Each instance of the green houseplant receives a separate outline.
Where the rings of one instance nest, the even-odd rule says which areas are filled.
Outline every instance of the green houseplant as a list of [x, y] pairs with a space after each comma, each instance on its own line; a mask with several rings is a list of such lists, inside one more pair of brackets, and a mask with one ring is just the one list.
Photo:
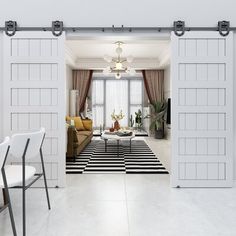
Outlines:
[[138, 130], [141, 129], [142, 125], [142, 113], [140, 109], [139, 108], [138, 112], [135, 112], [135, 122], [137, 126]]
[[151, 106], [151, 114], [146, 116], [145, 118], [151, 118], [151, 122], [150, 129], [155, 131], [155, 138], [160, 139], [162, 139], [164, 136], [164, 127], [165, 115], [167, 111], [167, 102], [165, 101], [159, 102], [161, 101], [157, 101], [154, 103], [150, 104]]

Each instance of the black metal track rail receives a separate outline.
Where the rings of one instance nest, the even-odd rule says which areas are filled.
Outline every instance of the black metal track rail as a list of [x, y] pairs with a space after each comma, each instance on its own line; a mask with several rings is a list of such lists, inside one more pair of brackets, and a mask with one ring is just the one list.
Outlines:
[[5, 27], [0, 27], [0, 31], [4, 31], [9, 36], [15, 35], [17, 31], [51, 31], [54, 36], [60, 36], [63, 31], [68, 32], [103, 32], [108, 33], [113, 32], [120, 33], [143, 32], [143, 33], [148, 32], [169, 32], [174, 31], [177, 36], [182, 36], [185, 32], [192, 31], [218, 31], [221, 36], [227, 36], [230, 31], [236, 31], [236, 27], [230, 27], [230, 21], [219, 21], [216, 27], [186, 27], [184, 21], [175, 21], [172, 27], [124, 27], [123, 25], [120, 27], [115, 27], [114, 25], [111, 27], [64, 27], [62, 21], [53, 21], [51, 27], [21, 27], [17, 26], [17, 21], [5, 21]]

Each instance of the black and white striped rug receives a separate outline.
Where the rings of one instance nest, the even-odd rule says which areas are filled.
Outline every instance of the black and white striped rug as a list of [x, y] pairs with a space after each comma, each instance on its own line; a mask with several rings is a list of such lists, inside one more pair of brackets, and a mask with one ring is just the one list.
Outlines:
[[168, 172], [155, 155], [146, 143], [142, 140], [132, 140], [132, 148], [130, 153], [129, 141], [122, 141], [119, 147], [119, 157], [117, 154], [117, 146], [116, 142], [108, 141], [107, 152], [105, 152], [105, 142], [102, 140], [93, 140], [76, 159], [74, 163], [74, 159], [67, 159], [66, 166], [66, 174], [103, 173], [110, 173], [143, 174], [168, 174]]

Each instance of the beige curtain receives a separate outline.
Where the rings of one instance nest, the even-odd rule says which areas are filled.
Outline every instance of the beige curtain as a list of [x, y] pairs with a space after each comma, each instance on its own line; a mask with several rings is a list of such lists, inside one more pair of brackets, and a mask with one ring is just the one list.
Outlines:
[[150, 103], [154, 103], [157, 101], [163, 101], [164, 99], [164, 70], [144, 70], [143, 72], [142, 70], [144, 82], [146, 90]]
[[75, 89], [79, 91], [79, 101], [77, 104], [77, 111], [82, 112], [84, 111], [84, 108], [86, 100], [91, 83], [93, 71], [91, 70], [73, 70], [73, 89]]

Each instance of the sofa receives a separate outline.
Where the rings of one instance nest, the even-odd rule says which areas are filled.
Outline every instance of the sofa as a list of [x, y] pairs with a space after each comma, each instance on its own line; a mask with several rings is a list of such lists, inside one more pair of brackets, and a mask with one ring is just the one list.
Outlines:
[[[70, 126], [68, 126], [67, 135], [67, 151], [66, 155], [68, 159], [74, 158], [74, 162], [76, 157], [76, 156], [80, 154], [89, 143], [90, 143], [93, 136], [92, 121], [93, 120], [87, 119], [82, 119], [79, 117], [66, 117], [67, 124]], [[73, 125], [70, 124], [72, 123]]]

